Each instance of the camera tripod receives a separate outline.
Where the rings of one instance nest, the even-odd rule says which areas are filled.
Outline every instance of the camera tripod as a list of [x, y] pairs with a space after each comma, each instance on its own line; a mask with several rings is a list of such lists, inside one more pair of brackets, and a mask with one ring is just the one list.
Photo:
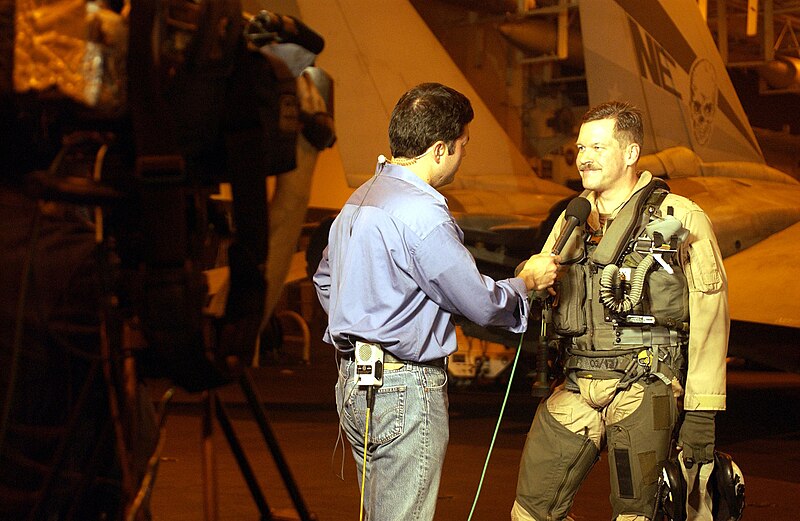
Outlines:
[[272, 513], [236, 433], [224, 404], [214, 390], [203, 392], [202, 436], [203, 442], [203, 461], [202, 459], [204, 507], [206, 521], [213, 521], [217, 519], [217, 485], [212, 435], [214, 419], [216, 417], [259, 512], [261, 521], [298, 519], [302, 521], [313, 521], [318, 518], [309, 512], [266, 416], [262, 401], [258, 395], [252, 376], [246, 368], [239, 378], [237, 383], [246, 398], [247, 404], [259, 428], [297, 513], [299, 518], [277, 517]]

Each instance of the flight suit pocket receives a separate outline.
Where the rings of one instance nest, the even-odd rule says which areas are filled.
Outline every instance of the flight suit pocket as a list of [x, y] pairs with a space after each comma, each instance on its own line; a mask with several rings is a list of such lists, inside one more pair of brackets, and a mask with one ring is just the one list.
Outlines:
[[691, 244], [690, 259], [688, 274], [690, 274], [691, 283], [695, 290], [703, 292], [710, 292], [719, 290], [722, 285], [722, 277], [718, 266], [716, 260], [713, 247], [710, 239], [702, 239]]
[[685, 274], [678, 267], [671, 275], [662, 269], [657, 269], [650, 272], [647, 279], [645, 295], [646, 306], [638, 306], [634, 309], [645, 314], [650, 314], [660, 317], [666, 317], [681, 321], [688, 320], [689, 316], [688, 303], [688, 288]]
[[557, 290], [558, 294], [558, 305], [553, 307], [552, 322], [555, 333], [566, 336], [578, 336], [584, 334], [587, 327], [585, 310], [586, 292], [585, 275], [583, 267], [579, 265], [573, 265], [560, 277]]

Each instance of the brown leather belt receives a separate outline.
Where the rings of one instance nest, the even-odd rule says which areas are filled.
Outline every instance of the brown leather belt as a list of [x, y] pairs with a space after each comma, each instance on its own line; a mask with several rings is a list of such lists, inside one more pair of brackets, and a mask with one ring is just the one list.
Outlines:
[[[384, 370], [396, 370], [401, 368], [405, 365], [427, 366], [436, 367], [442, 369], [446, 369], [446, 357], [444, 357], [428, 361], [420, 362], [399, 359], [388, 351], [384, 350]], [[355, 355], [354, 351], [338, 351], [338, 357], [350, 360], [355, 360]]]

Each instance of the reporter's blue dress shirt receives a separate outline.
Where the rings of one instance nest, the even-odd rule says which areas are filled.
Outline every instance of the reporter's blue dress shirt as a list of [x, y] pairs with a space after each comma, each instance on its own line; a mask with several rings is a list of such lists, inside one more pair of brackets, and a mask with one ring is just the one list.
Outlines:
[[498, 326], [514, 332], [525, 332], [529, 310], [525, 284], [518, 278], [496, 281], [479, 273], [473, 258], [463, 243], [463, 233], [450, 213], [444, 196], [404, 167], [379, 163], [375, 176], [358, 188], [346, 203], [332, 225], [327, 246], [313, 280], [320, 301], [330, 320], [323, 339], [343, 351], [352, 350], [355, 338], [378, 343], [399, 359], [422, 362], [438, 359], [453, 353], [457, 348], [455, 331], [450, 315], [458, 314], [481, 326]]

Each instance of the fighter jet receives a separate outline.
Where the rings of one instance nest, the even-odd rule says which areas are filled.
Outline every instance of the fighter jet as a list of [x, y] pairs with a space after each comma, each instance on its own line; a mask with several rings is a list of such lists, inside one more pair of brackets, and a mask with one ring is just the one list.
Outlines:
[[[564, 146], [552, 147], [535, 162], [524, 157], [508, 134], [520, 131], [499, 122], [411, 3], [406, 0], [339, 0], [332, 2], [297, 0], [279, 3], [325, 37], [327, 47], [317, 62], [334, 77], [338, 145], [320, 155], [312, 183], [310, 206], [339, 209], [353, 189], [370, 177], [379, 154], [388, 154], [386, 131], [392, 106], [405, 90], [423, 81], [443, 82], [465, 93], [474, 103], [476, 118], [471, 127], [470, 151], [454, 183], [443, 190], [477, 261], [491, 275], [508, 276], [515, 265], [538, 248], [552, 221], [574, 191], [555, 181], [559, 173], [541, 168], [558, 164], [563, 177], [578, 176], [569, 146], [576, 119], [587, 107], [612, 99], [628, 100], [644, 110], [648, 123], [641, 166], [666, 179], [672, 191], [696, 201], [708, 214], [717, 234], [729, 279], [732, 326], [731, 354], [792, 371], [800, 371], [800, 354], [793, 339], [800, 326], [800, 284], [794, 264], [800, 230], [800, 182], [767, 164], [698, 4], [692, 0], [590, 0], [551, 2], [552, 6], [498, 19], [496, 25], [515, 50], [524, 46], [526, 31], [536, 31], [536, 25], [521, 23], [539, 20], [554, 27], [553, 52], [538, 59], [527, 54], [528, 74], [541, 74], [540, 84], [572, 83], [563, 98], [568, 111], [553, 111], [549, 124], [562, 127]], [[522, 102], [498, 91], [508, 104]]]

